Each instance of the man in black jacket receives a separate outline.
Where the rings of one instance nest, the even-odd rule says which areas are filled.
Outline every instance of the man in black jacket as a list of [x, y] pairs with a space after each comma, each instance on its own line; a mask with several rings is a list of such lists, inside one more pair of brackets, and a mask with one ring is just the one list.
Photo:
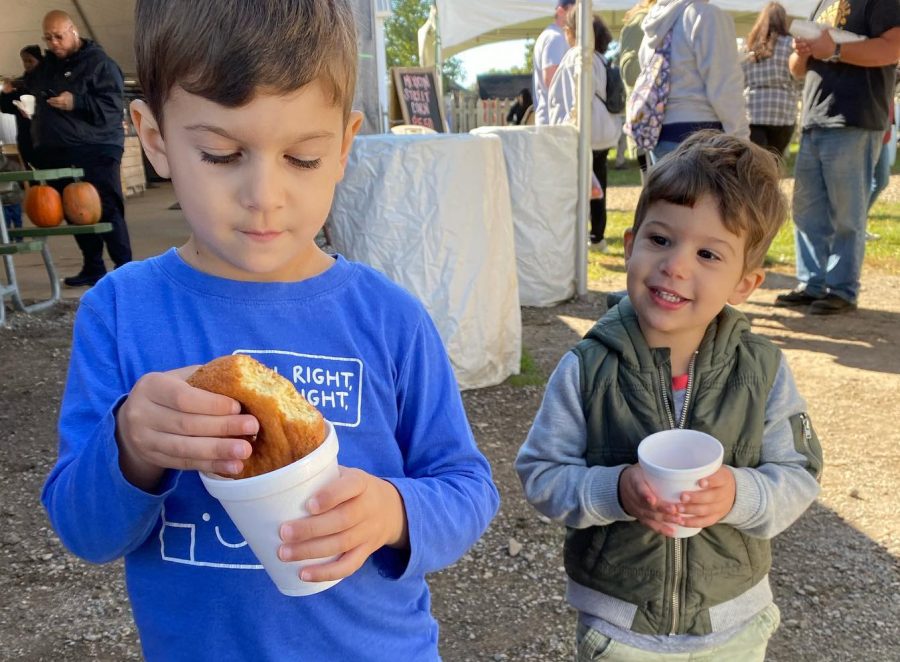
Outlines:
[[[103, 221], [112, 223], [114, 229], [102, 235], [77, 235], [76, 239], [83, 255], [83, 266], [80, 273], [63, 281], [69, 286], [92, 286], [107, 272], [103, 257], [103, 242], [115, 266], [120, 266], [132, 260], [130, 242], [124, 216], [124, 199], [120, 178], [120, 167], [124, 144], [123, 119], [123, 76], [117, 64], [93, 41], [81, 38], [72, 20], [65, 12], [55, 10], [48, 13], [43, 20], [44, 39], [48, 48], [43, 62], [35, 71], [29, 84], [37, 102], [32, 127], [36, 164], [42, 168], [78, 167], [84, 170], [84, 180], [94, 185], [101, 199]], [[61, 180], [52, 183], [60, 192], [69, 181]]]

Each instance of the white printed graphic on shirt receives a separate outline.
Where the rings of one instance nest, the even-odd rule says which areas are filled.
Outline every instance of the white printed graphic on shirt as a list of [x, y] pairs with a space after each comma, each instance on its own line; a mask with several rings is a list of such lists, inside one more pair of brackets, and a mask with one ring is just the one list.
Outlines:
[[165, 561], [190, 565], [234, 569], [259, 570], [263, 569], [245, 541], [221, 507], [217, 505], [216, 511], [212, 514], [205, 510], [196, 518], [185, 513], [178, 515], [178, 519], [199, 519], [198, 524], [169, 520], [165, 508], [162, 511], [162, 526], [159, 533], [161, 558]]
[[[228, 569], [259, 570], [263, 567], [224, 510], [216, 501], [189, 500], [180, 499], [176, 502], [167, 502], [161, 514], [162, 524], [159, 534], [161, 558], [165, 561], [190, 565]], [[360, 359], [306, 354], [277, 350], [239, 349], [233, 353], [250, 355], [291, 381], [302, 395], [336, 426], [357, 427], [361, 420], [363, 365]], [[200, 477], [194, 476], [198, 484]]]
[[275, 350], [237, 349], [233, 354], [247, 354], [267, 365], [292, 382], [300, 393], [313, 405], [318, 408], [324, 417], [336, 426], [357, 427], [360, 422], [362, 398], [363, 368], [362, 360], [354, 358], [334, 357]]

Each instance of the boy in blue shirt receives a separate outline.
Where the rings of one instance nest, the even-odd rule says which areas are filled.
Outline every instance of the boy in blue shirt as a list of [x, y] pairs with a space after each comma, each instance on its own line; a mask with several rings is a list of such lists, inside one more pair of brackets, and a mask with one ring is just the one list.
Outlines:
[[[184, 247], [110, 273], [83, 297], [76, 320], [70, 367], [60, 417], [60, 455], [41, 496], [54, 527], [69, 550], [98, 564], [124, 557], [127, 587], [146, 660], [436, 660], [438, 632], [424, 576], [456, 561], [483, 532], [499, 506], [489, 467], [474, 443], [452, 370], [435, 328], [420, 303], [372, 269], [324, 253], [315, 245], [362, 117], [351, 110], [357, 66], [356, 34], [347, 0], [137, 0], [135, 29], [138, 72], [147, 99], [132, 104], [133, 122], [156, 172], [171, 179], [192, 234]], [[259, 423], [230, 398], [195, 389], [184, 382], [197, 365], [228, 353], [248, 353], [286, 376], [335, 426], [340, 441], [340, 477], [309, 500], [310, 518], [282, 524], [279, 557], [289, 561], [338, 555], [336, 560], [302, 570], [304, 581], [345, 580], [319, 594], [295, 599], [279, 593], [221, 507], [203, 488], [197, 472], [236, 473], [253, 449], [243, 437], [257, 432]]]
[[[786, 216], [787, 207], [779, 188], [779, 168], [772, 154], [741, 139], [704, 130], [692, 136], [651, 170], [638, 202], [633, 227], [625, 233], [627, 295], [616, 302], [572, 352], [563, 357], [549, 381], [542, 405], [515, 463], [527, 497], [538, 510], [568, 527], [564, 551], [568, 601], [579, 613], [577, 632], [578, 660], [764, 660], [767, 641], [780, 622], [767, 576], [771, 565], [770, 539], [790, 525], [815, 500], [822, 463], [821, 450], [783, 355], [771, 342], [750, 332], [748, 320], [729, 305], [739, 305], [763, 282], [765, 253]], [[704, 431], [724, 444], [723, 468], [698, 482], [700, 490], [682, 493], [679, 503], [663, 503], [650, 489], [637, 462], [637, 445], [649, 434], [676, 426]], [[695, 537], [675, 538], [673, 524], [703, 528]]]

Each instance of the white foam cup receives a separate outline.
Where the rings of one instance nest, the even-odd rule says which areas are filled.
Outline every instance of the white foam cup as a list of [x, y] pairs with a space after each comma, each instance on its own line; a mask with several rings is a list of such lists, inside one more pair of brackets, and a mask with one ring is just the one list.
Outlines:
[[35, 112], [36, 99], [34, 95], [26, 94], [20, 96], [19, 100], [23, 109], [29, 117], [33, 116]]
[[280, 544], [279, 529], [283, 522], [309, 516], [306, 505], [310, 497], [327, 483], [337, 478], [339, 474], [337, 461], [338, 441], [333, 425], [326, 421], [327, 438], [315, 451], [291, 464], [271, 472], [244, 479], [231, 479], [214, 474], [201, 472], [200, 477], [208, 492], [220, 502], [281, 593], [291, 596], [311, 595], [326, 590], [340, 581], [306, 582], [299, 578], [300, 570], [304, 567], [333, 560], [338, 557], [311, 559], [293, 562], [282, 562], [276, 554]]
[[[723, 448], [720, 442], [709, 434], [689, 429], [671, 429], [652, 434], [642, 440], [638, 448], [639, 463], [648, 482], [655, 493], [661, 500], [672, 503], [679, 503], [682, 492], [698, 490], [698, 480], [711, 476], [721, 467], [723, 456]], [[680, 538], [689, 537], [698, 534], [701, 528], [673, 525], [677, 531], [675, 537]]]

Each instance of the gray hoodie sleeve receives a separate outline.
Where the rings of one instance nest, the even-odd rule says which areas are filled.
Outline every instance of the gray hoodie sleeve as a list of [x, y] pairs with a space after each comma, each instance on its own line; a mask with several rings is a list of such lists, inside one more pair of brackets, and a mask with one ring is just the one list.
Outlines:
[[623, 511], [618, 499], [618, 482], [620, 473], [627, 465], [612, 467], [587, 467], [586, 462], [586, 425], [581, 401], [580, 370], [577, 356], [569, 351], [560, 361], [548, 382], [542, 403], [531, 429], [516, 458], [515, 466], [523, 486], [526, 498], [538, 511], [554, 520], [575, 528], [609, 524], [615, 521], [634, 521]]
[[792, 524], [812, 503], [819, 493], [819, 484], [809, 469], [812, 460], [797, 450], [790, 419], [806, 412], [806, 405], [799, 393], [783, 355], [779, 370], [768, 398], [760, 464], [754, 468], [732, 468], [736, 483], [736, 499], [732, 511], [721, 521], [755, 537], [772, 538]]

